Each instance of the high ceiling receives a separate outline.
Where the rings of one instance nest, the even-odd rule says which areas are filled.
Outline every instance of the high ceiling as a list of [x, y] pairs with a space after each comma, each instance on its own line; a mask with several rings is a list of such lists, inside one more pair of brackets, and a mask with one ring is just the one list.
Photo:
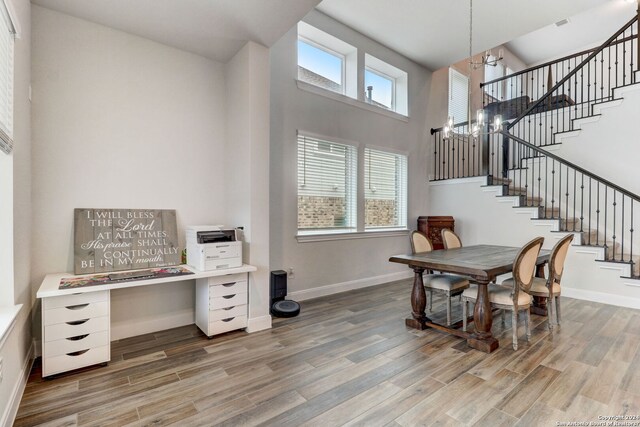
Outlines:
[[269, 47], [281, 37], [321, 0], [31, 0], [34, 4], [146, 38], [218, 61], [227, 62], [239, 51], [248, 39]]
[[[324, 0], [317, 8], [324, 13], [430, 69], [437, 69], [467, 58], [469, 50], [469, 20], [470, 4], [467, 0]], [[473, 50], [474, 54], [507, 42], [541, 28], [595, 7], [610, 5], [615, 8], [625, 8], [630, 11], [626, 21], [632, 16], [634, 5], [620, 0], [476, 0], [473, 4]], [[583, 32], [573, 38], [561, 41], [552, 39], [552, 43], [572, 44], [582, 46], [596, 41], [588, 33]], [[525, 53], [536, 44], [536, 40], [528, 39], [512, 47]], [[538, 52], [534, 55], [528, 55], [529, 61], [540, 56]], [[548, 45], [537, 50], [553, 47]]]
[[[31, 0], [35, 4], [201, 55], [217, 61], [226, 62], [249, 40], [270, 47], [315, 6], [322, 12], [430, 69], [437, 69], [468, 57], [469, 46], [469, 0], [322, 0], [202, 0]], [[604, 40], [633, 15], [635, 4], [622, 0], [476, 0], [473, 4], [473, 52], [477, 53], [504, 43], [527, 63], [533, 63]], [[569, 17], [572, 24], [557, 28], [552, 24]]]

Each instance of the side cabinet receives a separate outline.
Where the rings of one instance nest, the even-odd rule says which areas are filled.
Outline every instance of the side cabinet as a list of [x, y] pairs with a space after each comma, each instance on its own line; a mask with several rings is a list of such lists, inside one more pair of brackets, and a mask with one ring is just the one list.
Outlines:
[[110, 361], [110, 291], [91, 292], [43, 298], [42, 305], [42, 376], [46, 377], [63, 372]]
[[196, 325], [209, 337], [226, 332], [238, 329], [246, 328], [248, 313], [248, 273], [239, 273], [200, 279], [196, 279]]

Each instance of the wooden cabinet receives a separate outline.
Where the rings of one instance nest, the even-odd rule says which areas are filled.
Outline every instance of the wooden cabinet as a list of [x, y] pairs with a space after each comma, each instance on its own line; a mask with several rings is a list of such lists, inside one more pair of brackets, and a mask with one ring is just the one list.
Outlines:
[[433, 244], [434, 249], [444, 249], [441, 233], [442, 229], [448, 228], [454, 231], [454, 220], [452, 216], [419, 216], [417, 223], [417, 229], [427, 235]]
[[196, 279], [196, 325], [209, 337], [218, 334], [238, 329], [246, 328], [247, 324], [248, 310], [248, 273], [241, 273], [200, 279]]
[[85, 293], [58, 296], [43, 299], [42, 316], [43, 339], [42, 354], [42, 373], [43, 377], [96, 364], [110, 361], [110, 331], [109, 326], [110, 304], [110, 296], [108, 291]]

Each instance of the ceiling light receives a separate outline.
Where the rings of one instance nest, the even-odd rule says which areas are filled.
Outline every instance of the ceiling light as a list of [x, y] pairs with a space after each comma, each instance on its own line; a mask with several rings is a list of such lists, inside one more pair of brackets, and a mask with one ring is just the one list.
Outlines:
[[[443, 138], [448, 139], [453, 136], [466, 137], [471, 137], [475, 139], [480, 135], [498, 133], [502, 131], [502, 115], [493, 115], [493, 125], [490, 131], [486, 125], [486, 115], [483, 109], [478, 110], [476, 116], [476, 122], [471, 126], [471, 86], [469, 83], [468, 88], [468, 121], [466, 134], [454, 131], [454, 118], [449, 116], [443, 127]], [[503, 50], [500, 49], [497, 57], [492, 56], [490, 49], [486, 51], [482, 55], [480, 61], [473, 61], [472, 46], [473, 15], [472, 2], [474, 0], [469, 0], [470, 9], [469, 28], [469, 80], [471, 76], [472, 69], [476, 69], [482, 66], [496, 66], [499, 61], [503, 59]]]

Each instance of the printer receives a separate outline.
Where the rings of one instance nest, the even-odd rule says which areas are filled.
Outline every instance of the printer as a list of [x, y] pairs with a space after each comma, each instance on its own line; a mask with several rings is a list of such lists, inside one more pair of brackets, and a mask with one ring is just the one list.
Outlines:
[[215, 270], [238, 267], [242, 266], [242, 242], [239, 235], [239, 230], [235, 228], [227, 228], [219, 226], [190, 226], [186, 227], [186, 238], [187, 264], [196, 269], [202, 271]]

